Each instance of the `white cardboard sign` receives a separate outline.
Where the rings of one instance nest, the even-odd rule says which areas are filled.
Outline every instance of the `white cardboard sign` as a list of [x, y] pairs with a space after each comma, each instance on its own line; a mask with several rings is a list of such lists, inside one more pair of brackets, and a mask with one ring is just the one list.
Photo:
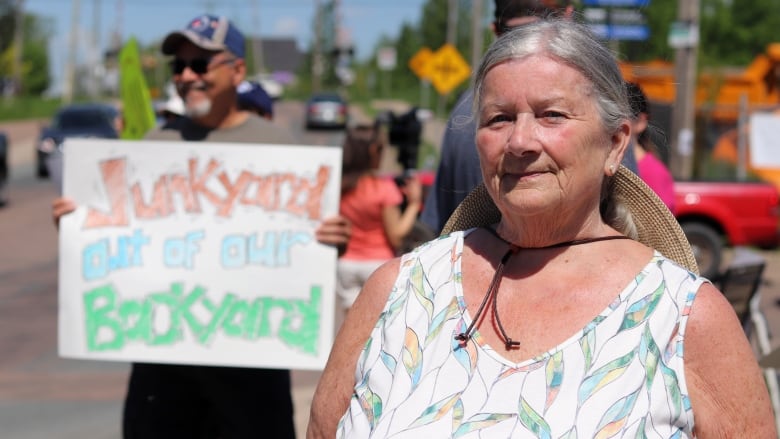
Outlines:
[[753, 113], [750, 118], [750, 156], [751, 164], [756, 167], [767, 168], [780, 168], [780, 116], [772, 113]]
[[323, 219], [338, 213], [342, 148], [329, 147], [188, 142], [87, 140], [68, 140], [64, 147], [64, 195], [77, 201], [78, 209], [60, 220], [59, 313], [59, 355], [85, 359], [279, 368], [320, 369], [324, 366], [333, 340], [333, 329], [336, 249], [317, 243], [313, 232]]

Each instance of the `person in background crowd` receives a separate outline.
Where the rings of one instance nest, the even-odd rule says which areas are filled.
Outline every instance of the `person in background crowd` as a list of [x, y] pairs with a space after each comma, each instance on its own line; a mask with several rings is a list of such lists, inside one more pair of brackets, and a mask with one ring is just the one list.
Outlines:
[[656, 155], [656, 149], [649, 135], [650, 126], [649, 121], [650, 115], [648, 99], [637, 83], [627, 82], [626, 87], [632, 114], [632, 134], [629, 148], [633, 149], [637, 162], [638, 174], [661, 199], [674, 214], [675, 210], [675, 198], [673, 177], [667, 167]]
[[273, 100], [258, 82], [244, 81], [238, 87], [238, 105], [240, 109], [254, 112], [261, 117], [268, 120], [273, 120]]
[[[337, 294], [345, 310], [351, 306], [369, 275], [381, 264], [394, 257], [402, 240], [412, 229], [422, 206], [422, 186], [418, 177], [412, 176], [406, 179], [402, 192], [393, 180], [376, 174], [386, 143], [379, 126], [375, 125], [358, 125], [348, 129], [343, 147], [342, 183], [340, 213], [352, 224], [352, 234], [345, 252], [338, 261], [337, 284]], [[405, 194], [407, 202], [402, 210]]]
[[[253, 368], [133, 363], [125, 403], [123, 422], [123, 437], [127, 439], [174, 438], [245, 438], [266, 437], [295, 439], [289, 371]], [[292, 134], [254, 114], [238, 108], [237, 86], [245, 79], [245, 38], [227, 18], [210, 15], [202, 15], [191, 20], [185, 29], [168, 34], [162, 44], [162, 54], [174, 56], [170, 63], [175, 86], [184, 103], [185, 115], [151, 131], [145, 138], [155, 140], [295, 144]], [[349, 223], [342, 217], [334, 217], [324, 221], [315, 233], [319, 242], [344, 247], [349, 237]], [[56, 224], [61, 216], [76, 209], [73, 200], [58, 198], [53, 204], [53, 215]]]
[[[425, 200], [423, 211], [420, 218], [422, 222], [438, 233], [456, 207], [482, 180], [474, 139], [476, 131], [471, 105], [473, 90], [469, 89], [462, 94], [448, 120], [441, 146], [441, 155], [434, 183]], [[497, 37], [512, 29], [532, 22], [542, 17], [558, 16], [570, 18], [574, 10], [571, 0], [495, 0], [493, 31]], [[629, 151], [624, 157], [623, 164], [636, 173], [636, 165], [633, 152]]]
[[342, 325], [312, 402], [308, 438], [460, 437], [487, 438], [776, 438], [774, 418], [763, 377], [734, 310], [721, 292], [697, 274], [694, 254], [673, 215], [635, 173], [620, 164], [630, 140], [631, 113], [624, 82], [614, 56], [584, 23], [554, 18], [539, 20], [501, 35], [488, 49], [474, 75], [475, 137], [484, 181], [455, 211], [443, 236], [379, 267], [367, 282]]

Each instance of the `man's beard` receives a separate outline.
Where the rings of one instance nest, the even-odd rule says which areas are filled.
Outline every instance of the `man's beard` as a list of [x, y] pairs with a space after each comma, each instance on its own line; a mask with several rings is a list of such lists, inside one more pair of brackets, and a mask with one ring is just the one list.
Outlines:
[[210, 113], [212, 106], [212, 101], [208, 97], [204, 96], [199, 100], [193, 103], [187, 95], [189, 91], [194, 90], [205, 92], [208, 86], [203, 82], [198, 82], [187, 86], [177, 86], [177, 90], [183, 98], [185, 106], [185, 113], [188, 117], [197, 119], [206, 116]]
[[188, 102], [185, 106], [185, 112], [188, 117], [196, 119], [207, 116], [210, 112], [212, 107], [212, 103], [210, 99], [205, 98], [194, 104]]

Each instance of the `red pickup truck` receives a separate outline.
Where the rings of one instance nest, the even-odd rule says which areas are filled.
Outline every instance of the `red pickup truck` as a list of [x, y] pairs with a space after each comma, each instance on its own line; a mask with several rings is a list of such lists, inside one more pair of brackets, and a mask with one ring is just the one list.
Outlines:
[[780, 218], [780, 199], [777, 188], [772, 183], [754, 182], [677, 181], [675, 185], [676, 210], [675, 215], [693, 248], [700, 270], [703, 275], [712, 279], [716, 278], [719, 272], [724, 246], [756, 246], [764, 248], [772, 248], [779, 244], [778, 226]]
[[[771, 248], [780, 244], [779, 226], [780, 222], [780, 196], [776, 187], [772, 184], [761, 182], [681, 181], [675, 182], [676, 216], [692, 247], [701, 273], [712, 280], [718, 279], [724, 248], [728, 246], [756, 246], [764, 248]], [[418, 244], [432, 238], [436, 235], [419, 221], [414, 229], [406, 239], [402, 251], [408, 251]], [[423, 171], [418, 174], [421, 178], [425, 188], [429, 188], [433, 183], [434, 171]], [[396, 176], [396, 182], [401, 184], [402, 178]]]

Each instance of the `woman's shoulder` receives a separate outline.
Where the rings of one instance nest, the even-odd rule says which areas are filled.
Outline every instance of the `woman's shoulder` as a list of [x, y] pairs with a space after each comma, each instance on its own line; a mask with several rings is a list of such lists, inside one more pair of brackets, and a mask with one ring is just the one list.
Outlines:
[[461, 253], [463, 249], [464, 239], [473, 229], [462, 231], [455, 231], [447, 234], [443, 234], [421, 244], [402, 256], [402, 261], [416, 258], [425, 257], [432, 254], [438, 254], [444, 251], [454, 251]]

